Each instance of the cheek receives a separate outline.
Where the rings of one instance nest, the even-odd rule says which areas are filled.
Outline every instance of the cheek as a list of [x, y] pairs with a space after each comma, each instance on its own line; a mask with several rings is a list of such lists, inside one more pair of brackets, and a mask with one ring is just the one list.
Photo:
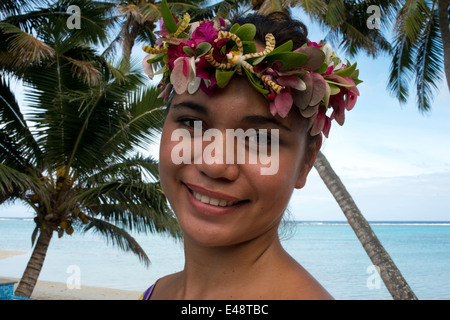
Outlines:
[[284, 159], [282, 155], [278, 162], [278, 171], [272, 175], [261, 175], [260, 170], [262, 168], [254, 168], [253, 170], [247, 171], [247, 175], [254, 191], [254, 194], [258, 196], [259, 211], [263, 212], [272, 212], [277, 215], [283, 213], [288, 204], [296, 183], [299, 172], [299, 166], [294, 164], [297, 159], [284, 155]]
[[179, 165], [174, 164], [171, 158], [172, 154], [172, 149], [177, 142], [171, 141], [171, 137], [170, 130], [164, 127], [162, 132], [160, 144], [159, 157], [159, 168], [160, 180], [162, 188], [167, 195], [171, 195], [170, 188], [170, 182], [176, 174]]

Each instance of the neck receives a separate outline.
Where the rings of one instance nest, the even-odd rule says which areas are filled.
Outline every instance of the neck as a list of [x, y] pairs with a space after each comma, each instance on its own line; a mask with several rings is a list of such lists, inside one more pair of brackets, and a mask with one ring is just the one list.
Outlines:
[[[281, 246], [277, 231], [275, 230], [264, 234], [257, 238], [235, 245], [223, 247], [207, 247], [199, 245], [190, 239], [185, 237], [185, 251], [186, 261], [184, 271], [180, 274], [183, 285], [180, 294], [185, 299], [209, 299], [229, 297], [236, 297], [236, 293], [241, 293], [253, 283], [261, 283], [262, 279], [269, 268], [270, 264], [277, 260], [285, 253]], [[241, 287], [243, 291], [235, 289]]]

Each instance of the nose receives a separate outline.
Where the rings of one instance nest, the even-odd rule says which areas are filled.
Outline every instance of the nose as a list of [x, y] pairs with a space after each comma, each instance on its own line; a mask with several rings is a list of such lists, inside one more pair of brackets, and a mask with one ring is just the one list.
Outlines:
[[[234, 156], [230, 158], [230, 155], [234, 155], [234, 145], [231, 145], [233, 149], [227, 148], [227, 142], [226, 135], [217, 129], [209, 129], [204, 134], [201, 148], [194, 146], [194, 164], [199, 171], [211, 178], [216, 179], [223, 179], [233, 181], [238, 178], [240, 169], [234, 158]], [[227, 157], [227, 151], [231, 154]], [[201, 150], [201, 154], [197, 151]], [[199, 144], [199, 141], [194, 142]]]

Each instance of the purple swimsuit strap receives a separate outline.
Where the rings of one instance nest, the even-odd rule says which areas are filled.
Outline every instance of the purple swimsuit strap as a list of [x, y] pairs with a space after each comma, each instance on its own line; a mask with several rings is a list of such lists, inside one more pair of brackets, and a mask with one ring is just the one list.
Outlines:
[[154, 284], [146, 290], [143, 295], [143, 299], [141, 300], [149, 300], [150, 297], [153, 291], [155, 285]]
[[151, 295], [153, 291], [155, 286], [159, 279], [158, 279], [155, 283], [146, 290], [143, 295], [142, 300], [149, 300]]

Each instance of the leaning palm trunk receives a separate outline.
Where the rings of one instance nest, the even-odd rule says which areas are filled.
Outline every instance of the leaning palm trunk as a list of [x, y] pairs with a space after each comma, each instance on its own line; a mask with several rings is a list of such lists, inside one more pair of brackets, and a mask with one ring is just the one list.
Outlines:
[[15, 296], [16, 295], [29, 298], [33, 291], [42, 268], [52, 235], [51, 233], [41, 230], [40, 234], [34, 249], [27, 266], [21, 279], [15, 292]]
[[417, 298], [388, 254], [374, 233], [366, 219], [363, 216], [338, 176], [336, 174], [323, 154], [319, 152], [317, 159], [314, 165], [322, 179], [338, 203], [369, 257], [374, 265], [377, 266], [381, 277], [392, 297], [396, 300], [417, 300]]

